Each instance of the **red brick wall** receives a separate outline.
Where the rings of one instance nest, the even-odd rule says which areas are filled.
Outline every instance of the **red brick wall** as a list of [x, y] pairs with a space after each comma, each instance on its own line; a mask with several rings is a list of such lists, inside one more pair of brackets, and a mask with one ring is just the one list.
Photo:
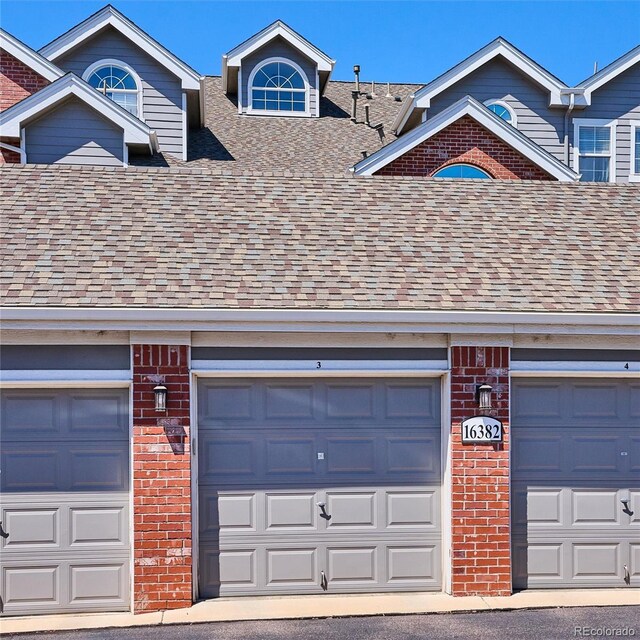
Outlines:
[[[510, 518], [509, 505], [510, 488], [509, 461], [509, 347], [471, 347], [455, 346], [451, 348], [452, 366], [451, 382], [452, 456], [452, 594], [457, 595], [509, 595], [511, 590]], [[500, 444], [461, 444], [461, 421], [479, 413], [476, 396], [477, 386], [485, 382], [493, 387], [491, 415], [504, 423], [504, 442]]]
[[36, 92], [45, 86], [50, 82], [38, 74], [13, 56], [4, 51], [0, 51], [0, 111], [4, 110], [28, 96]]
[[[152, 611], [190, 606], [192, 602], [192, 563], [190, 475], [190, 443], [189, 346], [145, 345], [133, 345], [133, 433], [134, 589], [134, 608], [135, 612]], [[153, 388], [161, 381], [168, 389], [166, 414], [156, 412]]]
[[456, 163], [465, 163], [479, 167], [497, 179], [518, 179], [553, 180], [553, 178], [529, 160], [517, 152], [468, 116], [464, 116], [435, 135], [396, 159], [378, 171], [376, 175], [399, 176], [429, 176], [445, 166]]
[[6, 149], [0, 147], [0, 165], [7, 164], [20, 163], [20, 154], [16, 152]]

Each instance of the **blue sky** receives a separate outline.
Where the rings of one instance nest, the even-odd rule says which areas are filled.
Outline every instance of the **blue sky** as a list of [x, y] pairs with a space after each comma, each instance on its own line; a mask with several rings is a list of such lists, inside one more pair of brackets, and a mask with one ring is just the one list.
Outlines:
[[[116, 7], [173, 52], [203, 74], [220, 74], [221, 55], [277, 18], [282, 19], [337, 61], [333, 78], [351, 80], [353, 63], [361, 64], [363, 81], [426, 83], [500, 34], [566, 82], [575, 84], [592, 74], [595, 61], [602, 67], [640, 43], [640, 1], [593, 0], [551, 1], [516, 0], [497, 2], [478, 0], [411, 1], [389, 0], [383, 2], [307, 1], [270, 2], [165, 0], [112, 0]], [[107, 3], [88, 0], [64, 1], [0, 0], [0, 25], [31, 46], [38, 49]]]

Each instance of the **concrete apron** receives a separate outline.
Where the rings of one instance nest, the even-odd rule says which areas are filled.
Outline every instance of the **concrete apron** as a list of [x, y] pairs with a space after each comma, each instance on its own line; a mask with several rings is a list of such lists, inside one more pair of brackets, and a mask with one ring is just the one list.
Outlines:
[[68, 614], [51, 616], [12, 617], [0, 619], [0, 632], [5, 633], [91, 629], [176, 624], [261, 620], [439, 613], [470, 612], [535, 608], [640, 605], [640, 589], [628, 589], [600, 590], [561, 590], [525, 591], [506, 597], [455, 597], [445, 594], [414, 593], [335, 595], [331, 594], [299, 596], [220, 598], [200, 602], [189, 608], [134, 615], [129, 613]]

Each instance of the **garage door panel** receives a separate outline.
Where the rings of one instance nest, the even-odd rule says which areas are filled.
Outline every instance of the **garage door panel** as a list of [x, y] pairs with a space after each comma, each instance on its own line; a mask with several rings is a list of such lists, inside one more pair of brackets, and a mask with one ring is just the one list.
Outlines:
[[41, 433], [57, 433], [60, 428], [57, 407], [57, 396], [53, 393], [27, 394], [20, 391], [9, 391], [3, 395], [2, 411], [3, 439], [6, 440], [12, 436], [17, 437], [23, 436], [26, 431], [35, 431]]
[[355, 437], [333, 436], [326, 439], [326, 461], [328, 475], [352, 474], [365, 475], [376, 475], [376, 459], [381, 457], [376, 455], [376, 439], [373, 435], [369, 437]]
[[256, 479], [261, 470], [258, 466], [257, 443], [250, 433], [243, 437], [227, 436], [206, 432], [201, 434], [199, 450], [200, 483], [214, 482], [217, 477], [231, 478], [236, 481], [244, 481]]
[[9, 613], [13, 610], [23, 611], [33, 607], [55, 607], [61, 605], [61, 593], [60, 574], [62, 567], [55, 564], [40, 564], [36, 562], [29, 566], [11, 565], [3, 567], [2, 572], [4, 612]]
[[93, 443], [92, 447], [74, 447], [69, 450], [67, 459], [69, 474], [68, 491], [89, 491], [93, 492], [102, 491], [128, 491], [128, 451], [108, 443]]
[[572, 575], [576, 578], [591, 580], [601, 577], [608, 578], [615, 578], [621, 575], [621, 570], [620, 543], [614, 543], [604, 542], [598, 543], [594, 542], [584, 543], [579, 542], [572, 544], [572, 551], [573, 559], [572, 566], [573, 570]]
[[307, 493], [294, 492], [290, 493], [283, 492], [275, 494], [265, 494], [266, 520], [265, 531], [280, 529], [317, 530], [318, 522], [315, 492]]
[[605, 525], [609, 526], [613, 525], [616, 526], [620, 525], [622, 514], [619, 508], [618, 492], [610, 490], [608, 491], [596, 490], [572, 490], [572, 519], [569, 525], [576, 525], [584, 527], [598, 526]]
[[[346, 380], [293, 381], [258, 380], [228, 382], [215, 380], [199, 380], [199, 397], [205, 397], [207, 405], [198, 409], [205, 421], [200, 426], [200, 595], [321, 593], [321, 572], [325, 572], [330, 592], [430, 589], [440, 589], [440, 506], [439, 383], [431, 380]], [[229, 389], [240, 389], [252, 407], [242, 409], [241, 418], [219, 418], [220, 410], [211, 404]], [[240, 464], [236, 462], [241, 455], [225, 449], [227, 443], [248, 443]]]
[[48, 507], [27, 509], [23, 507], [15, 508], [2, 508], [2, 515], [3, 529], [11, 534], [6, 538], [0, 538], [3, 551], [16, 549], [21, 550], [55, 547], [60, 547], [60, 509]]
[[401, 384], [389, 384], [385, 386], [385, 394], [384, 417], [391, 420], [404, 419], [419, 419], [429, 425], [436, 425], [440, 418], [440, 405], [438, 393], [439, 389], [418, 384], [412, 384], [406, 381]]
[[386, 525], [387, 529], [427, 528], [433, 528], [441, 526], [438, 520], [439, 508], [439, 494], [435, 491], [402, 490], [386, 492]]
[[12, 442], [3, 443], [2, 460], [2, 473], [0, 477], [1, 488], [3, 493], [31, 492], [42, 492], [64, 490], [64, 483], [61, 476], [62, 465], [60, 461], [61, 453], [57, 447], [41, 445], [26, 446], [20, 443]]
[[[632, 544], [637, 536], [636, 512], [640, 506], [637, 485], [637, 474], [632, 471], [631, 454], [635, 435], [640, 427], [640, 420], [633, 417], [634, 390], [628, 380], [564, 379], [552, 380], [514, 380], [512, 434], [513, 439], [512, 502], [514, 585], [540, 588], [573, 587], [624, 587], [624, 566], [631, 563]], [[534, 416], [536, 393], [541, 389], [556, 389], [555, 401], [561, 416]], [[628, 500], [633, 516], [623, 511], [623, 500]]]
[[108, 434], [112, 436], [118, 434], [127, 438], [128, 432], [128, 415], [126, 398], [120, 393], [109, 393], [104, 390], [78, 390], [69, 392], [68, 406], [69, 416], [69, 432], [83, 438], [89, 437], [93, 434], [100, 438], [104, 438]]
[[375, 546], [356, 548], [329, 546], [327, 550], [327, 559], [328, 575], [332, 584], [337, 583], [344, 585], [368, 585], [378, 583], [378, 550]]
[[625, 462], [620, 454], [620, 449], [622, 434], [615, 433], [605, 437], [597, 435], [573, 436], [568, 436], [569, 450], [572, 454], [572, 464], [571, 471], [587, 473], [597, 473], [622, 471]]
[[275, 438], [268, 438], [263, 444], [264, 455], [266, 460], [265, 476], [293, 475], [295, 476], [304, 475], [312, 477], [315, 473], [316, 467], [316, 450], [315, 439], [308, 437], [295, 437], [292, 433], [291, 437], [283, 436]]
[[357, 529], [361, 528], [374, 529], [377, 525], [377, 496], [375, 491], [352, 492], [338, 491], [326, 491], [326, 511], [330, 516], [330, 520], [325, 521], [328, 529]]
[[127, 509], [123, 506], [115, 506], [69, 507], [69, 543], [70, 547], [86, 548], [91, 545], [108, 545], [114, 547], [127, 547]]
[[542, 435], [526, 433], [521, 435], [514, 443], [512, 455], [513, 459], [512, 466], [514, 473], [531, 472], [529, 473], [545, 474], [562, 471], [563, 449], [562, 437], [556, 434]]

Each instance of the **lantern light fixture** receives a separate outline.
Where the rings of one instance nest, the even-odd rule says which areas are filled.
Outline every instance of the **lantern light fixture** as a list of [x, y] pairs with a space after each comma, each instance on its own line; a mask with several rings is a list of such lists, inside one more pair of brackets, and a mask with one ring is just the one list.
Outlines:
[[158, 412], [165, 412], [166, 414], [167, 389], [164, 385], [160, 384], [154, 387], [155, 401], [155, 410]]
[[487, 411], [492, 409], [492, 387], [486, 383], [479, 386], [477, 390], [478, 401], [478, 405], [480, 410]]

